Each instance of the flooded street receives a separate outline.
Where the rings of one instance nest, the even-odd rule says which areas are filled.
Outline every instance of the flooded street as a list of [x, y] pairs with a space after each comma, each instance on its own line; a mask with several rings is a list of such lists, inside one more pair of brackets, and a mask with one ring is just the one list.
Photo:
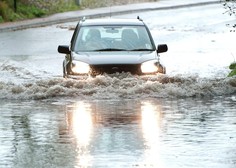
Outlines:
[[100, 100], [80, 101], [64, 99], [60, 100], [28, 101], [1, 101], [1, 117], [0, 121], [1, 139], [1, 152], [0, 167], [159, 167], [163, 168], [186, 167], [186, 168], [193, 167], [200, 168], [204, 167], [213, 168], [223, 168], [221, 167], [233, 168], [236, 163], [236, 156], [235, 147], [236, 141], [235, 100], [229, 97], [219, 97], [211, 99], [191, 99], [193, 98], [172, 100], [168, 99], [124, 100]]
[[0, 33], [0, 154], [0, 167], [7, 168], [39, 168], [43, 167], [52, 168], [56, 167], [69, 168], [121, 168], [125, 167], [158, 168], [236, 168], [236, 77], [226, 77], [229, 72], [228, 66], [235, 58], [236, 52], [235, 48], [236, 36], [226, 24], [234, 22], [234, 18], [222, 14], [224, 10], [221, 4], [214, 5], [130, 14], [116, 17], [134, 18], [138, 15], [143, 19], [150, 29], [156, 44], [167, 43], [170, 51], [161, 55], [161, 60], [167, 68], [167, 74], [158, 76], [134, 76], [130, 74], [101, 75], [94, 78], [90, 77], [82, 77], [76, 80], [62, 78], [62, 66], [63, 56], [57, 53], [57, 45], [68, 45], [73, 32], [67, 28], [77, 24], [73, 22], [45, 27], [11, 32]]

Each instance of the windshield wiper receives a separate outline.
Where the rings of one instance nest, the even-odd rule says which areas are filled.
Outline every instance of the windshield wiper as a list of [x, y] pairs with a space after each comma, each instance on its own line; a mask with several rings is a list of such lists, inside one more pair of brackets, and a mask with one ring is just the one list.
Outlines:
[[127, 50], [130, 51], [155, 51], [152, 49], [145, 49], [139, 48], [141, 49], [137, 49]]
[[112, 48], [104, 48], [106, 49], [102, 49], [94, 50], [95, 51], [128, 51], [124, 49]]

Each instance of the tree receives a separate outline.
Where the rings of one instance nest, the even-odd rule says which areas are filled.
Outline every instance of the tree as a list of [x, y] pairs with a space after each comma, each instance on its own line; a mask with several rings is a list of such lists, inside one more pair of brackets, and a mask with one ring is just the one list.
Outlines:
[[14, 0], [14, 10], [16, 14], [17, 11], [17, 0]]
[[231, 16], [232, 15], [236, 15], [236, 11], [235, 13], [236, 7], [236, 0], [223, 0], [223, 4], [226, 10], [225, 14], [226, 13], [227, 13]]
[[79, 5], [80, 5], [82, 0], [75, 0], [76, 4]]
[[[236, 0], [223, 0], [223, 6], [225, 7], [226, 11], [225, 13], [229, 14], [231, 16], [236, 16]], [[235, 28], [236, 28], [236, 24], [233, 24], [232, 27]]]

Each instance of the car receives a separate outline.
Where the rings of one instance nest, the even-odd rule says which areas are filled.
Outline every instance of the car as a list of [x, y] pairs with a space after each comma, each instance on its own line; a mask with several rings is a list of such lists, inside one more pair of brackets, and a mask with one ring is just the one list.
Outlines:
[[72, 37], [70, 45], [58, 45], [58, 52], [66, 55], [63, 64], [63, 78], [71, 77], [71, 78], [82, 75], [96, 76], [97, 75], [127, 72], [138, 75], [166, 73], [166, 69], [160, 62], [160, 53], [166, 52], [168, 48], [166, 44], [160, 44], [156, 47], [150, 31], [145, 23], [138, 16], [137, 19], [119, 19], [115, 18], [93, 19], [83, 19], [77, 24]]

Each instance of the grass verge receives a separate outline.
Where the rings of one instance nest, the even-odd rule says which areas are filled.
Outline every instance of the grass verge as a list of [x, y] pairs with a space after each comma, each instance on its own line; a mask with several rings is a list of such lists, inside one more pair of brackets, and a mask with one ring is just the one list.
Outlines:
[[77, 10], [81, 8], [75, 4], [65, 5], [58, 5], [57, 8], [54, 8], [50, 10], [41, 9], [35, 6], [31, 5], [27, 5], [23, 3], [19, 2], [17, 4], [17, 11], [15, 12], [14, 10], [13, 3], [8, 0], [9, 1], [1, 1], [0, 4], [0, 23], [7, 22], [19, 21], [20, 20], [29, 19], [46, 16], [51, 14], [56, 13], [68, 11]]

